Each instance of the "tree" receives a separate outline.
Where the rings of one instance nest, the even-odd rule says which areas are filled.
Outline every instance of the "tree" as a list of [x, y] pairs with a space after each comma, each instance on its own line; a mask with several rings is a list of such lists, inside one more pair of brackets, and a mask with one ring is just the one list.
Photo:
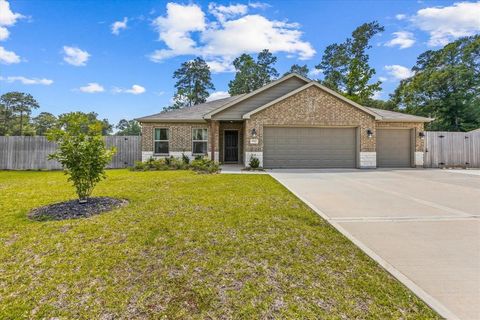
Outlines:
[[209, 90], [215, 90], [214, 86], [211, 80], [211, 75], [209, 65], [202, 59], [198, 57], [196, 59], [182, 63], [181, 67], [174, 72], [173, 78], [178, 80], [175, 84], [176, 92], [174, 96], [174, 109], [188, 107], [205, 102], [209, 95]]
[[267, 48], [258, 54], [256, 62], [252, 55], [243, 54], [235, 59], [233, 62], [236, 72], [234, 80], [229, 82], [229, 95], [236, 95], [251, 92], [269, 83], [279, 76], [278, 71], [272, 66], [276, 63], [277, 59]]
[[60, 126], [49, 130], [47, 134], [48, 139], [57, 143], [58, 147], [56, 152], [49, 155], [49, 159], [54, 159], [61, 163], [65, 171], [65, 174], [69, 176], [68, 181], [72, 181], [79, 199], [81, 203], [86, 202], [97, 183], [106, 178], [105, 171], [105, 167], [111, 160], [115, 152], [115, 148], [110, 149], [106, 149], [104, 139], [102, 135], [103, 122], [98, 120], [93, 122], [89, 119], [88, 114], [77, 112], [63, 115]]
[[42, 112], [37, 116], [32, 119], [32, 120], [36, 135], [44, 136], [48, 130], [53, 128], [56, 126], [57, 120], [56, 116], [48, 112]]
[[[26, 93], [18, 92], [9, 92], [4, 94], [0, 98], [0, 103], [3, 107], [3, 128], [4, 134], [17, 134], [21, 136], [24, 135], [24, 129], [25, 121], [26, 119], [28, 124], [29, 117], [33, 109], [39, 108], [38, 102], [34, 99], [32, 95]], [[18, 119], [18, 130], [12, 128], [11, 119]]]
[[115, 135], [122, 136], [133, 135], [131, 136], [136, 135], [136, 136], [141, 135], [141, 128], [139, 123], [135, 120], [131, 120], [121, 119], [117, 125], [116, 124], [116, 129], [120, 130], [118, 131], [117, 131]]
[[285, 73], [284, 76], [289, 75], [287, 74], [295, 73], [300, 75], [306, 78], [308, 78], [309, 69], [307, 65], [306, 64], [302, 66], [301, 66], [297, 64], [293, 64], [288, 72]]
[[85, 113], [83, 112], [72, 112], [68, 113], [62, 114], [58, 116], [57, 126], [61, 127], [64, 126], [68, 126], [72, 118], [77, 117], [81, 117], [85, 122], [81, 125], [84, 131], [87, 132], [90, 125], [92, 124], [101, 123], [101, 134], [105, 136], [111, 134], [113, 130], [113, 125], [109, 123], [108, 119], [101, 119], [103, 120], [98, 119], [98, 114], [94, 112]]
[[321, 63], [314, 68], [321, 70], [324, 76], [322, 83], [326, 86], [359, 103], [363, 103], [371, 98], [375, 92], [380, 91], [381, 81], [370, 83], [371, 78], [376, 74], [375, 69], [370, 67], [369, 62], [369, 57], [366, 51], [371, 48], [370, 41], [374, 35], [385, 30], [378, 22], [374, 21], [369, 23], [364, 23], [353, 31], [351, 38], [347, 38], [345, 42], [338, 44], [334, 43], [325, 48]]
[[407, 79], [402, 80], [392, 96], [392, 101], [404, 108], [408, 113], [435, 118], [435, 121], [429, 124], [429, 129], [440, 130], [467, 131], [480, 127], [480, 35], [475, 35], [457, 40], [436, 51], [430, 50], [425, 52], [418, 57], [416, 64], [412, 69], [414, 75]]

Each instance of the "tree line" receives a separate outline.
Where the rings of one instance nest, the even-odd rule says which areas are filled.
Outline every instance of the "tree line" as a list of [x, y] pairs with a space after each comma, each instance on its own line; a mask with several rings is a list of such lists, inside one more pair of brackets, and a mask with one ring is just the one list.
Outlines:
[[[373, 81], [376, 71], [370, 64], [369, 50], [372, 46], [371, 41], [374, 36], [384, 31], [384, 27], [374, 21], [360, 25], [342, 43], [334, 43], [327, 46], [320, 61], [314, 68], [324, 77], [316, 80], [323, 85], [362, 105], [434, 118], [435, 120], [427, 125], [429, 130], [467, 131], [480, 127], [480, 35], [465, 37], [448, 44], [439, 50], [429, 50], [419, 55], [415, 64], [412, 68], [413, 75], [401, 81], [388, 100], [375, 99], [375, 95], [381, 91], [381, 81]], [[0, 96], [0, 135], [44, 135], [48, 129], [56, 126], [66, 114], [56, 116], [47, 112], [42, 112], [36, 117], [31, 117], [32, 110], [39, 108], [38, 102], [29, 94], [17, 92], [10, 92]], [[164, 111], [189, 107], [206, 102], [211, 93], [215, 88], [211, 78], [211, 71], [206, 61], [199, 57], [183, 63], [173, 74], [175, 91], [172, 105], [165, 107]], [[249, 54], [243, 54], [232, 61], [235, 72], [234, 78], [228, 83], [228, 93], [232, 96], [251, 92], [277, 79], [280, 75], [275, 66], [277, 58], [266, 48], [255, 57]], [[103, 118], [102, 134], [109, 135], [116, 127], [118, 135], [140, 135], [140, 127], [137, 121], [122, 119], [115, 127]], [[308, 78], [310, 72], [308, 66], [295, 64], [285, 74], [296, 73]], [[86, 118], [96, 121], [99, 115], [91, 111]]]
[[77, 117], [85, 120], [84, 126], [87, 127], [92, 124], [101, 123], [101, 135], [112, 135], [114, 128], [117, 130], [114, 135], [140, 135], [141, 131], [138, 121], [122, 119], [115, 125], [109, 123], [108, 119], [98, 119], [98, 114], [94, 112], [85, 113], [83, 112], [73, 112], [61, 114], [58, 116], [48, 112], [41, 112], [35, 117], [31, 117], [32, 111], [40, 107], [39, 103], [29, 93], [15, 92], [9, 92], [0, 96], [0, 136], [32, 136], [36, 135], [45, 136], [48, 130], [60, 128], [72, 117]]
[[[436, 119], [426, 126], [430, 130], [467, 131], [480, 127], [480, 35], [465, 37], [448, 44], [439, 50], [429, 50], [418, 56], [416, 64], [412, 68], [413, 75], [401, 81], [387, 101], [375, 99], [375, 95], [381, 91], [381, 81], [372, 81], [377, 71], [369, 65], [370, 59], [367, 51], [372, 48], [371, 41], [375, 35], [385, 30], [377, 21], [361, 24], [344, 42], [327, 45], [320, 62], [315, 68], [324, 78], [316, 80], [323, 85], [362, 105], [434, 118]], [[214, 89], [208, 64], [198, 56], [195, 60], [184, 62], [172, 77], [177, 80], [175, 84], [176, 91], [173, 105], [166, 107], [166, 111], [173, 109], [183, 108], [206, 102], [210, 91]], [[257, 55], [256, 60], [252, 55], [244, 54], [234, 60], [235, 75], [228, 85], [230, 95], [235, 95], [249, 93], [278, 78], [279, 74], [275, 67], [277, 59], [269, 50], [265, 49]], [[294, 72], [308, 78], [310, 71], [307, 65], [294, 64], [286, 74]]]

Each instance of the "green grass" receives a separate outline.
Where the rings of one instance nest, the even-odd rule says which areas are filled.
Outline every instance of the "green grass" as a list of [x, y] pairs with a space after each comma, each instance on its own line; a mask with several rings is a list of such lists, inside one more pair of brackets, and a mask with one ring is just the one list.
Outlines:
[[245, 319], [274, 318], [334, 319], [373, 318], [433, 319], [439, 317], [421, 301], [284, 188], [267, 175], [200, 175], [190, 172], [134, 172], [118, 170], [108, 172], [108, 179], [98, 185], [93, 195], [110, 196], [129, 199], [131, 204], [123, 208], [86, 219], [62, 221], [34, 222], [27, 219], [27, 211], [39, 206], [74, 198], [74, 193], [61, 172], [0, 172], [0, 319], [39, 318], [83, 319], [150, 318], [183, 319], [228, 318]]

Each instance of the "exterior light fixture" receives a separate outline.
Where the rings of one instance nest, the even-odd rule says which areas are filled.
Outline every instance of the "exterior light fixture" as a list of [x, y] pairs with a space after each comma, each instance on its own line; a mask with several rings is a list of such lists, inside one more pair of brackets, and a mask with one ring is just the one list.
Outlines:
[[256, 138], [257, 134], [256, 130], [254, 127], [251, 131], [251, 136], [254, 138]]
[[367, 129], [367, 136], [368, 138], [372, 138], [373, 137], [373, 133], [371, 129]]
[[423, 132], [419, 132], [419, 137], [422, 139], [426, 138], [425, 137], [425, 133]]

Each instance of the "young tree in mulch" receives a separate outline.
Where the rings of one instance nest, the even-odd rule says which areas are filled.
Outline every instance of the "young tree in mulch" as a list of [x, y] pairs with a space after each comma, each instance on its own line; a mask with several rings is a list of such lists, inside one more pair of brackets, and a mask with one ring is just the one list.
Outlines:
[[48, 140], [58, 143], [58, 150], [54, 153], [49, 155], [49, 159], [54, 159], [61, 163], [69, 180], [73, 183], [80, 203], [86, 203], [97, 183], [106, 178], [105, 168], [112, 158], [115, 152], [115, 148], [107, 149], [102, 135], [102, 122], [97, 120], [93, 122], [84, 113], [71, 113], [61, 119], [58, 128], [52, 129], [47, 133]]

